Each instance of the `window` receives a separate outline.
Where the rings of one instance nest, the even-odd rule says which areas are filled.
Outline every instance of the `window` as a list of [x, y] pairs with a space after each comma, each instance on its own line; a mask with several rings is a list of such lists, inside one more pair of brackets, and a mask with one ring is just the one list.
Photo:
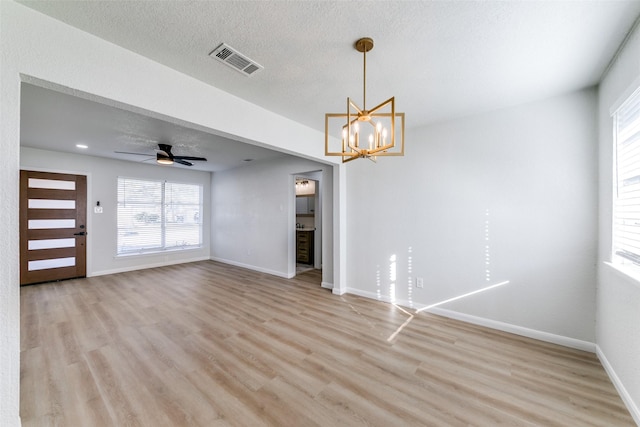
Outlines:
[[119, 177], [118, 182], [117, 197], [118, 201], [117, 224], [117, 255], [178, 249], [202, 246], [202, 194], [203, 190], [201, 185], [173, 183], [161, 181], [142, 180]]
[[613, 262], [619, 264], [631, 264], [640, 265], [640, 90], [637, 90], [614, 114], [615, 163], [614, 167], [615, 179], [615, 187], [613, 217]]

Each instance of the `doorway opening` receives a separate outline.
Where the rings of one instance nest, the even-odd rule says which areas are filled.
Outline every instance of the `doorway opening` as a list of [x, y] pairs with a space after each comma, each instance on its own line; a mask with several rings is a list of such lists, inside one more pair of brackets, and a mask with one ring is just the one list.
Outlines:
[[295, 222], [296, 226], [295, 233], [295, 255], [296, 275], [313, 270], [320, 270], [322, 266], [322, 221], [321, 188], [321, 171], [295, 175]]

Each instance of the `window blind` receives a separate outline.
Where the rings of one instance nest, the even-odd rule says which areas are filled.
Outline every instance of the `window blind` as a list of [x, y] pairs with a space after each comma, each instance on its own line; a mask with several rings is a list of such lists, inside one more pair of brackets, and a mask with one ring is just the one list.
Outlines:
[[615, 154], [616, 193], [614, 197], [613, 230], [613, 246], [614, 262], [626, 264], [631, 263], [640, 265], [640, 91], [636, 91], [614, 114]]
[[140, 253], [201, 246], [202, 242], [202, 186], [191, 184], [173, 183], [161, 181], [143, 180], [119, 177], [118, 182], [117, 197], [118, 201], [117, 214], [117, 254]]

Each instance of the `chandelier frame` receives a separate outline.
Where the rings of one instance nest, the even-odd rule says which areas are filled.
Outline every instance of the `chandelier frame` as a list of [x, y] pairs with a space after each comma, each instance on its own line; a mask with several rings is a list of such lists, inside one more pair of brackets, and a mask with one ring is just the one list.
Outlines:
[[[373, 49], [373, 40], [369, 38], [360, 38], [354, 45], [355, 49], [363, 54], [363, 108], [359, 107], [351, 98], [347, 97], [347, 113], [325, 113], [325, 156], [341, 156], [344, 163], [360, 158], [367, 158], [375, 162], [378, 156], [404, 156], [404, 138], [405, 114], [395, 111], [395, 97], [392, 97], [369, 110], [366, 109], [366, 53]], [[342, 126], [341, 151], [331, 151], [330, 146], [330, 121], [340, 120]], [[365, 126], [368, 122], [372, 127], [374, 132], [369, 134], [369, 144], [360, 145], [360, 122]], [[396, 133], [399, 129], [400, 139], [398, 150], [396, 148]], [[388, 125], [391, 133], [381, 124], [384, 119]], [[387, 144], [387, 134], [389, 139]]]

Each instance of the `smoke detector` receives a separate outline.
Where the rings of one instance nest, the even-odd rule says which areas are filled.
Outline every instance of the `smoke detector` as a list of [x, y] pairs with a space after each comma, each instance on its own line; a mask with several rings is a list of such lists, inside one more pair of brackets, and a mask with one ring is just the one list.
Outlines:
[[222, 43], [208, 55], [212, 57], [247, 76], [251, 76], [255, 73], [263, 69], [264, 67], [240, 53], [235, 49], [224, 43]]

